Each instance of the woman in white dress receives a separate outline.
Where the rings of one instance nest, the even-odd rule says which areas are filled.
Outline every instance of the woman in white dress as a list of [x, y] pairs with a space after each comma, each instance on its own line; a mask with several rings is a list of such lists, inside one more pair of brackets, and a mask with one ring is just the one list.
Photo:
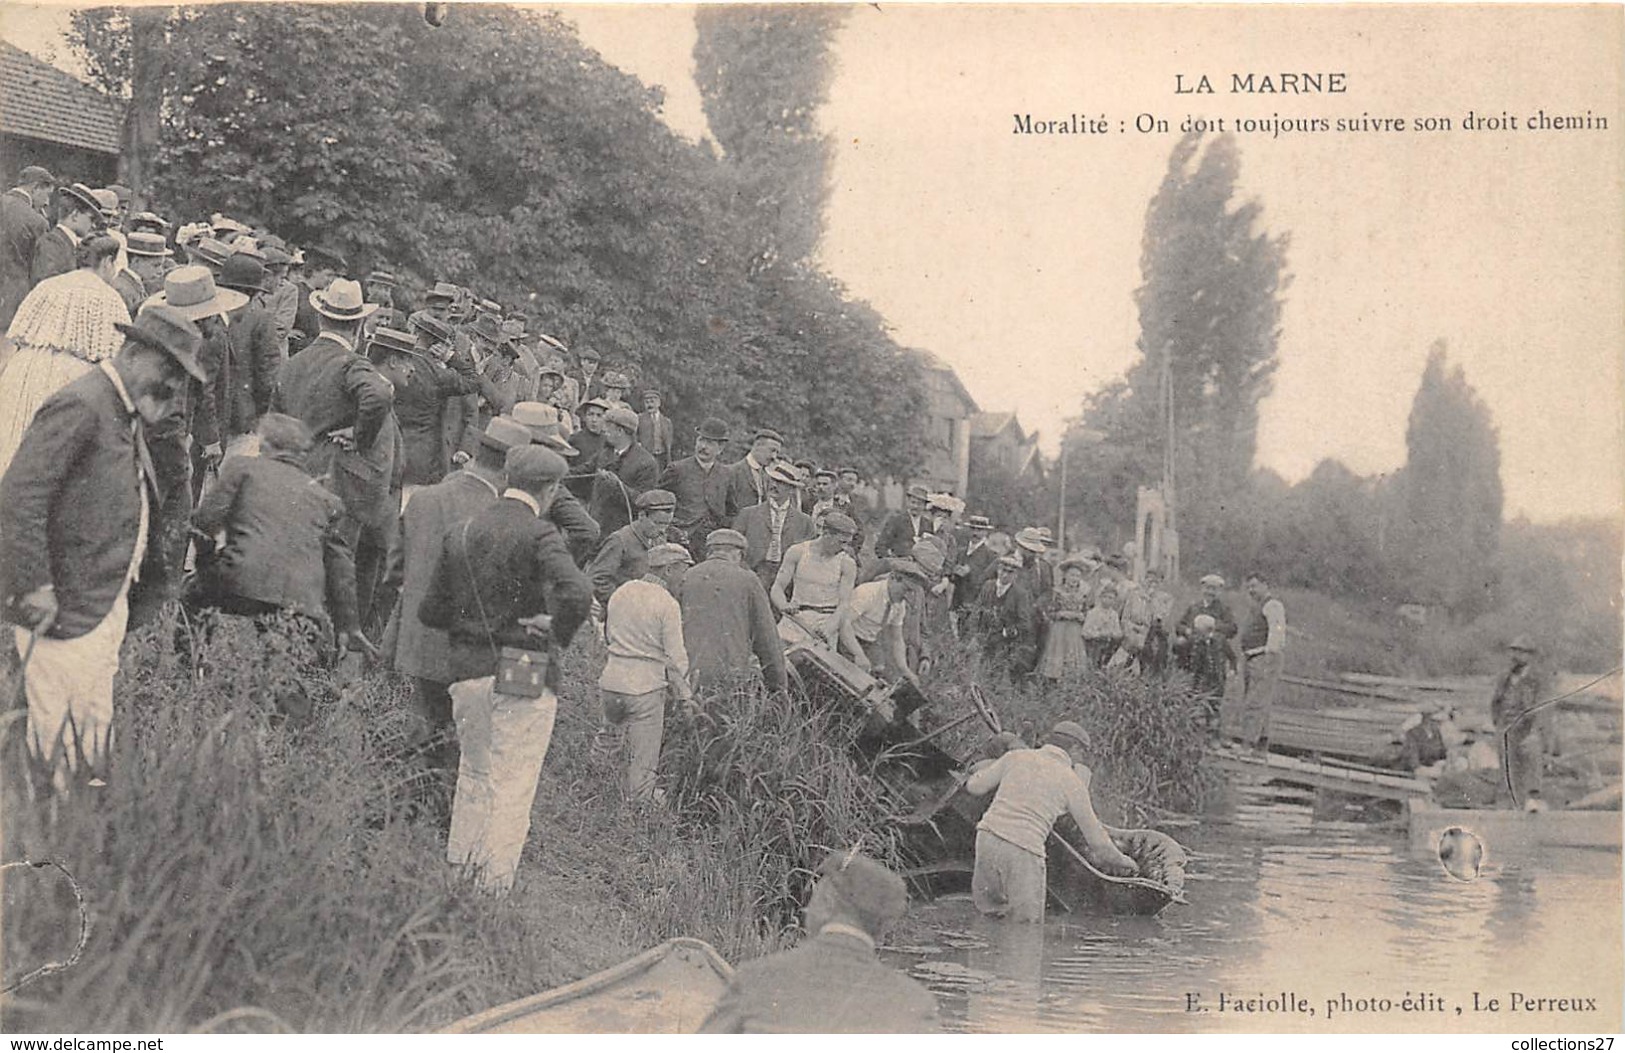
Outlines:
[[79, 244], [81, 268], [41, 281], [23, 300], [5, 337], [11, 349], [0, 372], [0, 476], [6, 471], [37, 409], [52, 395], [120, 349], [124, 339], [115, 326], [132, 322], [126, 306], [111, 284], [120, 244], [108, 235], [92, 235]]

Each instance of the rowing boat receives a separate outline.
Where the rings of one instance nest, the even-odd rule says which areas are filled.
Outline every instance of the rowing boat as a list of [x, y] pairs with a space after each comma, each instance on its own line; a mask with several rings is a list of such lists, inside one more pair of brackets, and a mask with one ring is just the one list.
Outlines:
[[1504, 856], [1519, 855], [1552, 848], [1583, 848], [1619, 851], [1622, 844], [1622, 813], [1618, 810], [1551, 810], [1533, 812], [1511, 809], [1479, 809], [1445, 808], [1424, 797], [1409, 802], [1409, 838], [1412, 849], [1430, 853], [1436, 851], [1441, 837], [1448, 829], [1459, 828], [1476, 835], [1491, 851]]
[[575, 982], [467, 1017], [444, 1030], [451, 1034], [693, 1034], [723, 994], [733, 970], [709, 944], [692, 938], [674, 938], [619, 964]]

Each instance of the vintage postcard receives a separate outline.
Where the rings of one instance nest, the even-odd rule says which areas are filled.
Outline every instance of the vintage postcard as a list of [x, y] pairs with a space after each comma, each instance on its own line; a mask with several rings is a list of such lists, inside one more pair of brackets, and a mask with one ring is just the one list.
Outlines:
[[0, 1027], [15, 1036], [777, 1032], [1517, 1034], [1529, 1049], [1606, 1050], [1625, 1025], [1621, 860], [1621, 545], [1625, 516], [1625, 10], [1616, 5], [368, 4], [0, 5], [0, 754]]

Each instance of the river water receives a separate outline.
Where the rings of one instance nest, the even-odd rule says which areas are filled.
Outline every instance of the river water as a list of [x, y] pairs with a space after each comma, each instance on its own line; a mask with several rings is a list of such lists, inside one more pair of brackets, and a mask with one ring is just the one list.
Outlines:
[[[1238, 786], [1226, 811], [1172, 832], [1191, 851], [1186, 905], [1173, 904], [1156, 919], [1052, 915], [1043, 927], [1010, 925], [981, 917], [966, 896], [950, 896], [916, 907], [883, 956], [934, 989], [948, 1030], [971, 1032], [1329, 1032], [1362, 1031], [1616, 1032], [1622, 1028], [1621, 880], [1619, 854], [1575, 849], [1548, 851], [1539, 858], [1497, 859], [1493, 847], [1477, 881], [1452, 880], [1436, 859], [1410, 850], [1403, 826], [1318, 818], [1309, 797], [1287, 790]], [[1512, 996], [1595, 999], [1595, 1010], [1532, 1010]], [[1254, 999], [1262, 1011], [1235, 1011], [1237, 999]]]

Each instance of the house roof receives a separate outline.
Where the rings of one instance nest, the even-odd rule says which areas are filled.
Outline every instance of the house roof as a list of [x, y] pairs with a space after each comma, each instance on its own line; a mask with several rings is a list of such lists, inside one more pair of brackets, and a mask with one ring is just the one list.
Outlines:
[[922, 367], [945, 377], [955, 393], [962, 401], [970, 414], [975, 415], [978, 411], [978, 406], [953, 368], [932, 352], [917, 348], [910, 348], [906, 351], [913, 355]]
[[1012, 411], [1004, 412], [984, 412], [975, 414], [971, 420], [972, 438], [991, 438], [999, 434], [1012, 424], [1016, 427], [1016, 441], [1020, 443], [1026, 440], [1024, 433], [1016, 419], [1016, 414]]
[[121, 113], [117, 105], [95, 88], [5, 42], [0, 40], [0, 132], [29, 137], [114, 155], [120, 152]]

